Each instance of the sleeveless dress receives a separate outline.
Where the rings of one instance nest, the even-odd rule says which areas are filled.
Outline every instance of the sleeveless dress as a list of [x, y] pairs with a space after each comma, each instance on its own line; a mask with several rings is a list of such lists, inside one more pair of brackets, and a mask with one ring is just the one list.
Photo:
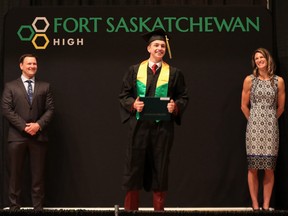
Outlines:
[[253, 75], [251, 75], [252, 79], [252, 85], [250, 93], [250, 114], [247, 125], [246, 132], [246, 149], [248, 164], [248, 169], [275, 169], [278, 154], [279, 142], [279, 137], [278, 120], [276, 115], [277, 109], [278, 82], [278, 78], [275, 74], [271, 80], [261, 80]]

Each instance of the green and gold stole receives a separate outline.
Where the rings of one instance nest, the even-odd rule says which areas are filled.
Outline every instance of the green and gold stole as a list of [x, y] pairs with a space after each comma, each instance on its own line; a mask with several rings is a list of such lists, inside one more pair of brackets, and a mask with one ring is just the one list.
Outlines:
[[[167, 97], [168, 91], [169, 73], [170, 75], [169, 66], [167, 63], [163, 62], [162, 61], [162, 65], [160, 73], [157, 81], [155, 93], [155, 97]], [[146, 91], [147, 76], [147, 72], [148, 60], [145, 60], [140, 64], [137, 75], [137, 83], [136, 81], [137, 89], [137, 96], [141, 97], [145, 97]], [[137, 111], [136, 118], [139, 119], [139, 114]]]

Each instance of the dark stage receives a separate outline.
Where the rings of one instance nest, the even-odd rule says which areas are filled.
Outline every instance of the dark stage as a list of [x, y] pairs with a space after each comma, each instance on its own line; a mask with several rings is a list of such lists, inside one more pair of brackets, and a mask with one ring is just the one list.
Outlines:
[[[118, 0], [60, 0], [0, 0], [0, 7], [0, 60], [0, 88], [3, 89], [5, 83], [20, 76], [18, 58], [24, 53], [35, 53], [39, 58], [39, 79], [50, 82], [55, 96], [55, 116], [49, 129], [50, 138], [45, 179], [45, 210], [37, 213], [30, 208], [24, 208], [16, 212], [5, 209], [9, 204], [8, 196], [7, 131], [8, 126], [0, 111], [0, 209], [0, 215], [115, 215], [114, 204], [122, 204], [125, 192], [121, 188], [129, 125], [120, 122], [118, 97], [123, 75], [127, 72], [130, 66], [148, 58], [146, 44], [140, 35], [157, 27], [163, 27], [171, 36], [172, 59], [164, 59], [170, 64], [182, 70], [188, 87], [190, 101], [179, 127], [175, 125], [175, 141], [170, 155], [169, 176], [169, 187], [165, 212], [155, 213], [152, 208], [145, 208], [135, 212], [124, 212], [120, 205], [119, 215], [250, 215], [288, 215], [288, 129], [287, 100], [285, 114], [279, 119], [280, 133], [279, 155], [275, 172], [275, 184], [271, 204], [275, 211], [267, 212], [253, 212], [250, 206], [251, 201], [247, 181], [247, 164], [245, 144], [245, 133], [247, 121], [240, 108], [242, 87], [244, 78], [251, 73], [251, 54], [257, 47], [264, 47], [270, 50], [279, 64], [277, 73], [288, 83], [288, 44], [287, 1], [271, 1], [271, 7], [267, 8], [267, 0], [168, 0], [140, 0], [136, 1]], [[29, 173], [28, 159], [23, 168], [24, 173], [21, 200], [22, 206], [31, 206], [31, 181]], [[140, 207], [151, 207], [151, 193], [142, 192]], [[259, 200], [263, 193], [259, 189]]]

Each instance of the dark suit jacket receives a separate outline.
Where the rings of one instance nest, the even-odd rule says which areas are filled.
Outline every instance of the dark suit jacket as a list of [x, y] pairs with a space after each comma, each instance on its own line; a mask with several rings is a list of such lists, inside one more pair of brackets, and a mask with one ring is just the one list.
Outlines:
[[[50, 84], [46, 82], [40, 81], [35, 78], [35, 84], [34, 88], [33, 101], [31, 105], [30, 105], [27, 93], [24, 85], [20, 77], [16, 80], [6, 83], [3, 93], [2, 100], [2, 108], [3, 114], [9, 122], [8, 141], [23, 141], [29, 139], [35, 139], [38, 141], [48, 141], [47, 126], [50, 122], [54, 112], [54, 101], [52, 93], [50, 89]], [[30, 122], [37, 122], [41, 128], [35, 136], [31, 136], [24, 131], [25, 125]]]

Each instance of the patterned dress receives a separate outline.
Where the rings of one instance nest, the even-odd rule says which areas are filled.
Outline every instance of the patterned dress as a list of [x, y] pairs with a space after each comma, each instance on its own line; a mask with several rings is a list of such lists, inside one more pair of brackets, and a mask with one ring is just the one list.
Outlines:
[[278, 157], [279, 137], [278, 120], [276, 115], [277, 107], [278, 81], [278, 77], [274, 76], [271, 80], [261, 80], [253, 75], [251, 75], [252, 79], [252, 85], [250, 93], [250, 114], [247, 125], [246, 134], [246, 148], [248, 164], [248, 169], [275, 169], [276, 165], [277, 155]]

